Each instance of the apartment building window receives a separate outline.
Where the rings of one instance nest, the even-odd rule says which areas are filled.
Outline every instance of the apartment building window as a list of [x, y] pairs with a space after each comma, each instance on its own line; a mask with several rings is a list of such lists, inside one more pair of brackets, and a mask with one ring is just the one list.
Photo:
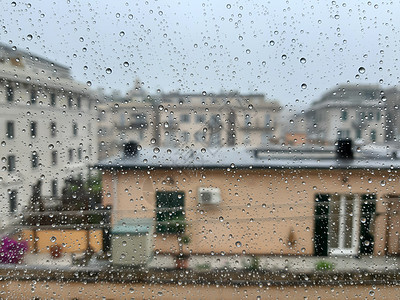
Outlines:
[[169, 191], [167, 192], [156, 192], [156, 221], [157, 223], [156, 228], [157, 232], [169, 234], [184, 233], [184, 227], [183, 222], [185, 221], [184, 208], [184, 192]]
[[73, 152], [74, 150], [73, 149], [69, 149], [68, 152], [69, 161], [72, 162], [73, 160]]
[[197, 142], [201, 142], [203, 140], [204, 136], [202, 131], [198, 131], [194, 133], [196, 134], [194, 135], [196, 143]]
[[356, 131], [356, 137], [357, 139], [361, 139], [362, 133], [362, 132], [361, 128], [357, 128]]
[[9, 155], [7, 160], [8, 164], [8, 172], [14, 172], [16, 168], [16, 160], [14, 155]]
[[56, 106], [56, 97], [55, 93], [51, 93], [50, 98], [50, 102], [51, 106], [54, 106], [52, 107]]
[[73, 106], [73, 99], [74, 98], [70, 97], [68, 99], [68, 108], [72, 108]]
[[373, 253], [374, 240], [372, 227], [375, 214], [376, 200], [376, 195], [365, 195], [351, 194], [343, 195], [317, 194], [315, 202], [315, 220], [314, 243], [314, 251], [316, 256], [325, 256], [329, 254], [336, 255], [346, 255], [369, 254]]
[[198, 114], [197, 116], [196, 114], [196, 123], [205, 123], [206, 117], [206, 116], [202, 114]]
[[78, 159], [81, 160], [82, 158], [82, 148], [78, 148], [78, 153], [77, 151], [78, 157]]
[[12, 102], [14, 101], [14, 91], [12, 87], [10, 86], [8, 86], [7, 89], [7, 102], [11, 103]]
[[190, 121], [190, 115], [188, 114], [181, 114], [180, 117], [180, 122], [185, 123], [189, 123]]
[[78, 96], [77, 101], [77, 105], [78, 109], [81, 109], [81, 103], [82, 101], [80, 96]]
[[30, 124], [30, 133], [32, 138], [35, 138], [37, 135], [37, 123], [34, 121], [33, 120]]
[[30, 100], [31, 98], [31, 104], [36, 104], [36, 100], [37, 94], [35, 89], [32, 89], [31, 91], [31, 95]]
[[348, 116], [347, 110], [342, 110], [341, 113], [341, 117], [342, 121], [346, 121]]
[[185, 131], [185, 132], [182, 133], [182, 138], [183, 142], [188, 143], [190, 140], [190, 133]]
[[77, 123], [73, 122], [72, 126], [73, 136], [75, 136], [75, 138], [78, 134], [78, 127]]
[[39, 160], [38, 155], [36, 151], [34, 151], [33, 153], [32, 151], [31, 161], [31, 165], [33, 169], [37, 168], [39, 163]]
[[57, 151], [52, 151], [51, 156], [52, 165], [57, 165], [57, 157], [58, 159], [57, 155]]
[[11, 190], [9, 193], [9, 210], [12, 214], [13, 213], [17, 211], [17, 191], [15, 190]]
[[55, 122], [51, 122], [50, 125], [50, 133], [51, 137], [55, 137], [56, 135], [56, 124]]
[[251, 116], [247, 114], [245, 116], [245, 126], [250, 126], [251, 124]]
[[14, 122], [12, 121], [8, 121], [7, 124], [7, 130], [6, 135], [8, 138], [9, 139], [13, 139], [14, 137]]
[[51, 183], [52, 195], [53, 197], [57, 197], [58, 195], [58, 183], [57, 179], [53, 179]]
[[269, 127], [271, 123], [271, 119], [270, 114], [266, 114], [265, 117], [265, 126], [268, 127]]
[[371, 142], [374, 142], [372, 143], [376, 142], [376, 137], [377, 139], [376, 135], [376, 131], [374, 128], [372, 131], [371, 129], [370, 138]]

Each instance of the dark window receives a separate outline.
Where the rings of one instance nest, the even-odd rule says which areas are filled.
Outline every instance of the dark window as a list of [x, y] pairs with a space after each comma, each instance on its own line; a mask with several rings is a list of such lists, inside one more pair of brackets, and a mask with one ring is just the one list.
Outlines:
[[8, 86], [7, 89], [7, 101], [9, 102], [13, 102], [14, 100], [14, 92], [12, 87], [10, 86]]
[[33, 122], [30, 123], [30, 133], [32, 138], [35, 138], [37, 134], [37, 123], [33, 121]]
[[187, 123], [190, 122], [190, 115], [188, 114], [182, 114], [180, 117], [180, 121], [183, 123]]
[[52, 182], [52, 196], [55, 197], [58, 195], [58, 184], [57, 179], [53, 179]]
[[82, 148], [78, 148], [78, 159], [81, 160], [82, 158]]
[[33, 152], [32, 155], [32, 160], [31, 162], [32, 168], [37, 168], [39, 163], [39, 160], [37, 152]]
[[184, 198], [184, 192], [156, 192], [156, 210], [157, 232], [164, 233], [174, 234], [178, 234], [183, 233], [185, 229]]
[[341, 119], [344, 121], [348, 120], [347, 119], [347, 115], [348, 117], [347, 112], [346, 110], [343, 110], [341, 114]]
[[36, 99], [37, 95], [35, 90], [33, 88], [31, 91], [31, 104], [36, 104]]
[[50, 102], [51, 106], [54, 106], [52, 107], [56, 106], [56, 97], [55, 93], [51, 93], [50, 98]]
[[16, 162], [15, 157], [14, 155], [10, 155], [7, 160], [8, 162], [8, 171], [11, 172], [15, 171], [16, 167]]
[[56, 135], [56, 124], [55, 122], [51, 122], [50, 125], [50, 129], [51, 137], [55, 137]]
[[52, 161], [52, 165], [56, 165], [57, 163], [57, 151], [52, 151], [51, 156]]
[[370, 136], [371, 142], [376, 142], [376, 130], [371, 130]]
[[12, 213], [17, 211], [17, 191], [15, 190], [11, 190], [13, 191], [9, 192], [9, 211]]
[[199, 123], [204, 123], [206, 119], [205, 115], [197, 115], [196, 118], [196, 122]]
[[374, 223], [375, 214], [376, 210], [376, 195], [363, 195], [361, 201], [362, 199], [361, 207], [360, 230], [360, 248], [359, 250], [360, 254], [373, 255], [374, 241], [373, 230], [372, 226]]
[[77, 123], [73, 122], [75, 123], [72, 124], [73, 136], [77, 136], [78, 134], [78, 127]]
[[77, 105], [78, 109], [81, 109], [81, 98], [82, 97], [78, 96], [77, 101]]
[[72, 162], [73, 160], [73, 149], [69, 149], [68, 151], [69, 161]]
[[14, 122], [12, 121], [8, 121], [7, 124], [7, 131], [6, 135], [9, 139], [13, 139], [14, 137]]
[[316, 201], [315, 206], [315, 219], [314, 242], [314, 255], [319, 256], [328, 256], [328, 234], [329, 200], [329, 195], [323, 194], [317, 194], [315, 201]]

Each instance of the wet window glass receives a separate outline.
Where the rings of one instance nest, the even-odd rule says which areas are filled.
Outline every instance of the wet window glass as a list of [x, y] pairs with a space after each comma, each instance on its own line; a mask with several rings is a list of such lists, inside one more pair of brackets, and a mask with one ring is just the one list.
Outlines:
[[250, 2], [190, 1], [50, 1], [4, 1], [0, 39], [0, 211], [0, 299], [122, 299], [131, 298], [238, 299], [291, 298], [295, 299], [356, 298], [394, 299], [397, 295], [400, 219], [400, 126], [399, 57], [400, 24], [396, 19], [400, 6], [399, 2], [347, 1], [294, 2], [288, 1]]

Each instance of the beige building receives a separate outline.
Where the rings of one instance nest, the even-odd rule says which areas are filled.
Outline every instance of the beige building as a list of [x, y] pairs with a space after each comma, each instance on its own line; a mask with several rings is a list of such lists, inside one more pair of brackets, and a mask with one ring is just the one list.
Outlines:
[[310, 255], [331, 256], [370, 254], [377, 256], [398, 254], [400, 242], [398, 233], [400, 229], [399, 206], [400, 188], [398, 184], [400, 160], [384, 156], [374, 155], [370, 157], [358, 152], [354, 153], [354, 158], [338, 158], [335, 151], [321, 150], [300, 151], [291, 150], [275, 152], [228, 148], [202, 151], [158, 148], [135, 151], [136, 147], [131, 147], [128, 154], [105, 160], [98, 165], [103, 171], [104, 205], [112, 207], [113, 224], [121, 224], [121, 220], [140, 218], [150, 218], [154, 220], [156, 233], [154, 249], [158, 253], [178, 253], [177, 232], [182, 220], [186, 220], [187, 226], [184, 234], [189, 237], [190, 243], [184, 246], [186, 253], [203, 254]]
[[278, 102], [265, 100], [264, 95], [259, 94], [253, 95], [227, 94], [166, 94], [155, 97], [145, 96], [143, 92], [132, 95], [132, 99], [119, 103], [104, 103], [98, 106], [100, 132], [99, 143], [101, 159], [112, 156], [122, 150], [123, 144], [130, 140], [134, 140], [144, 147], [152, 146], [178, 148], [192, 147], [196, 148], [244, 146], [249, 147], [264, 147], [278, 142], [280, 137], [279, 117], [281, 108]]
[[2, 167], [0, 171], [0, 210], [3, 214], [2, 225], [6, 225], [14, 221], [20, 221], [17, 217], [29, 204], [34, 188], [44, 200], [44, 205], [49, 208], [53, 208], [59, 204], [58, 200], [61, 194], [64, 180], [70, 177], [86, 176], [89, 166], [97, 161], [97, 132], [92, 114], [95, 99], [88, 87], [75, 81], [71, 76], [69, 68], [63, 66], [26, 52], [14, 49], [5, 45], [0, 45], [0, 121], [1, 145], [0, 150], [2, 161]]

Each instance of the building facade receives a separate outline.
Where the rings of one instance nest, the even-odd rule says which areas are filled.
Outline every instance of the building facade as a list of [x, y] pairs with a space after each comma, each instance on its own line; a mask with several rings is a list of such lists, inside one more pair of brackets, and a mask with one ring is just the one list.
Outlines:
[[44, 206], [50, 208], [58, 205], [65, 179], [72, 177], [86, 176], [88, 172], [88, 166], [94, 164], [97, 160], [97, 136], [96, 123], [92, 113], [95, 99], [88, 87], [73, 80], [70, 74], [69, 68], [47, 60], [5, 45], [0, 45], [0, 104], [1, 108], [0, 121], [2, 167], [0, 171], [0, 209], [3, 213], [2, 226], [18, 221], [17, 216], [30, 206], [32, 196], [41, 197]]
[[362, 85], [341, 85], [328, 92], [320, 99], [312, 104], [310, 109], [306, 112], [307, 126], [307, 139], [311, 142], [319, 144], [332, 144], [338, 139], [345, 138], [349, 138], [359, 144], [384, 143], [387, 139], [387, 114], [385, 108], [385, 104], [382, 98], [382, 91], [378, 86]]
[[245, 146], [250, 147], [264, 147], [268, 145], [278, 143], [280, 136], [279, 118], [281, 107], [277, 101], [265, 101], [264, 95], [242, 95], [233, 93], [212, 95], [200, 94], [168, 94], [152, 97], [139, 94], [121, 103], [104, 103], [99, 106], [100, 129], [99, 144], [101, 158], [112, 156], [121, 151], [124, 143], [131, 140], [135, 140], [144, 147], [151, 146], [179, 148], [192, 147], [196, 148]]
[[105, 160], [98, 165], [103, 171], [104, 205], [112, 207], [113, 224], [119, 224], [133, 218], [153, 218], [156, 234], [153, 248], [159, 253], [178, 253], [177, 232], [182, 220], [187, 222], [185, 233], [191, 242], [184, 247], [187, 254], [209, 254], [299, 255], [320, 256], [397, 255], [399, 251], [399, 226], [400, 189], [398, 184], [400, 160], [383, 156], [366, 157], [354, 152], [354, 158], [337, 158], [335, 151], [313, 150], [309, 152], [299, 151], [256, 151], [245, 149], [221, 149], [215, 152], [172, 149], [163, 148], [156, 155], [152, 149], [142, 149], [131, 155]]

